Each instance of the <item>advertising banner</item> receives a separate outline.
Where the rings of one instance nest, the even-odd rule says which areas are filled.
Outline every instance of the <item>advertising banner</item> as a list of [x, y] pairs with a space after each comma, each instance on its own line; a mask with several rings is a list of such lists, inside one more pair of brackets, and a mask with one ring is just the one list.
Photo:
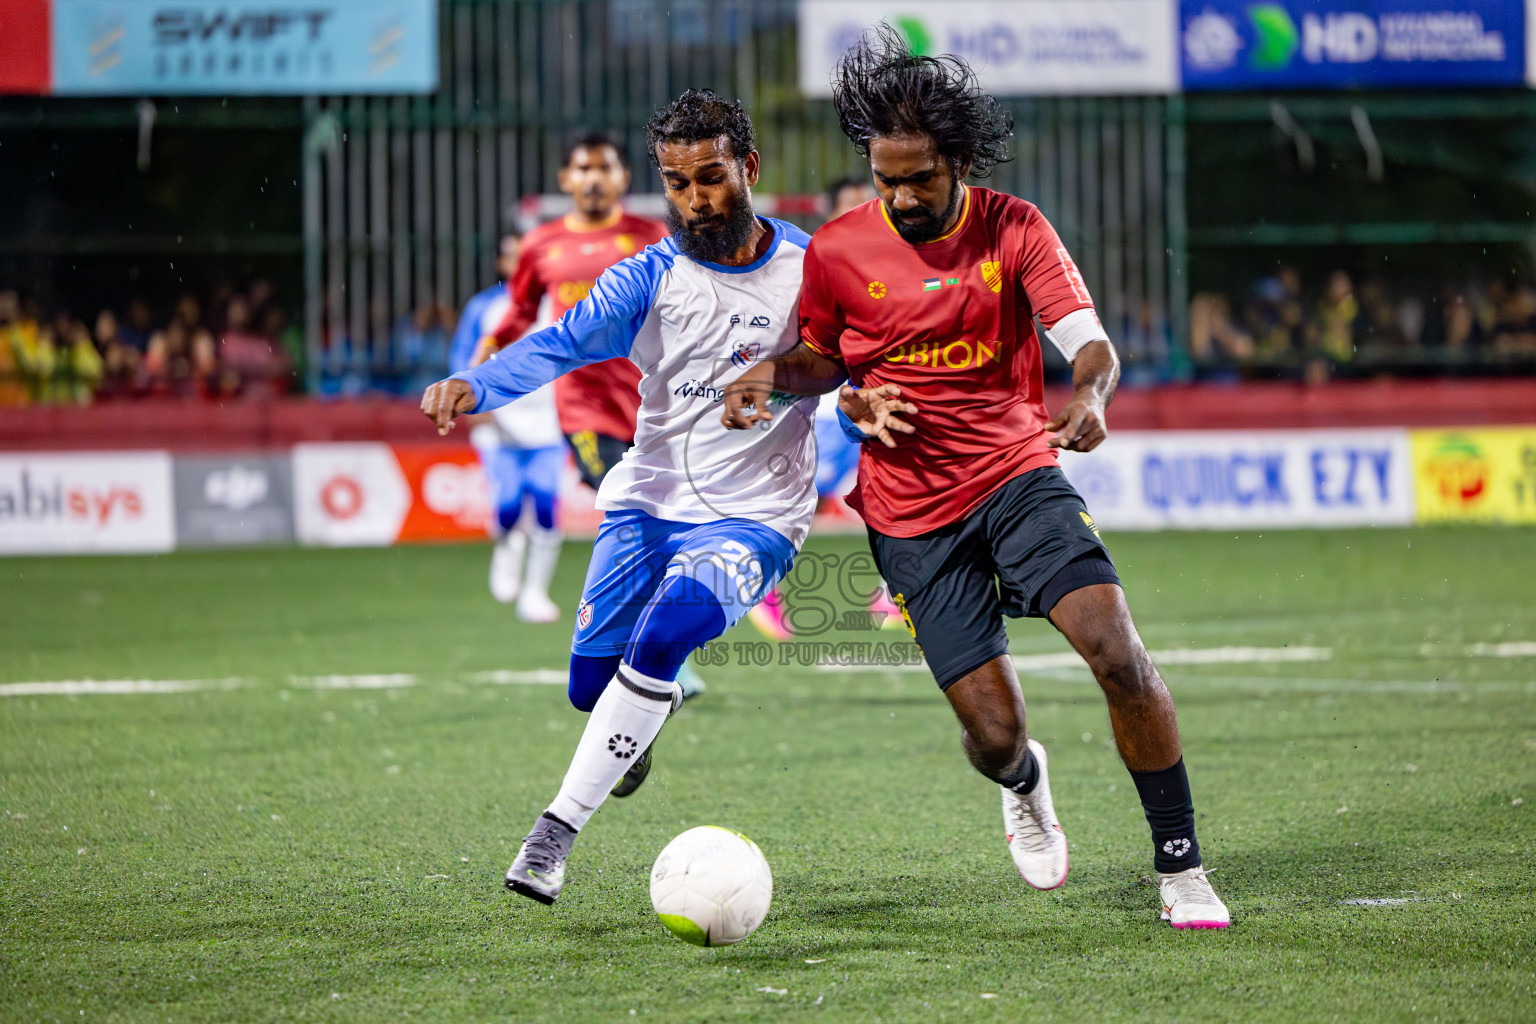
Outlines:
[[411, 491], [412, 502], [397, 538], [402, 542], [485, 539], [490, 513], [487, 482], [479, 461], [473, 449], [424, 444], [394, 446], [393, 451]]
[[313, 3], [267, 0], [250, 3], [228, 3], [215, 0], [52, 0], [52, 92], [59, 95], [309, 94], [422, 93], [434, 91], [438, 80], [437, 3], [433, 0], [323, 0]]
[[1407, 431], [1393, 430], [1192, 431], [1116, 432], [1094, 453], [1065, 453], [1061, 465], [1101, 527], [1122, 529], [1372, 526], [1409, 525], [1413, 520], [1413, 479]]
[[1416, 430], [1411, 433], [1418, 521], [1424, 523], [1467, 522], [1536, 524], [1536, 427], [1455, 430]]
[[0, 455], [0, 553], [164, 552], [173, 549], [175, 537], [170, 455], [163, 452], [129, 452], [125, 453], [49, 453]]
[[297, 538], [301, 544], [324, 546], [386, 546], [395, 542], [412, 504], [412, 493], [389, 444], [374, 442], [349, 443], [307, 443], [294, 446], [292, 458], [295, 524]]
[[176, 545], [180, 547], [238, 546], [294, 542], [293, 500], [290, 459], [286, 456], [231, 456], [223, 457], [176, 456], [173, 465], [173, 486], [176, 514]]
[[1181, 0], [1179, 21], [1183, 87], [1189, 90], [1307, 89], [1469, 86], [1520, 86], [1526, 82], [1526, 4], [1512, 0], [1283, 0], [1263, 3], [1246, 0]]
[[0, 94], [47, 94], [50, 86], [49, 51], [51, 6], [50, 0], [3, 0], [0, 4]]
[[955, 54], [971, 64], [988, 90], [999, 95], [1068, 95], [1167, 94], [1178, 90], [1176, 31], [1177, 12], [1173, 0], [974, 0], [966, 3], [932, 0], [896, 3], [885, 0], [801, 0], [799, 11], [800, 88], [808, 96], [830, 97], [830, 76], [834, 63], [870, 27], [885, 19], [904, 34], [912, 51], [924, 55]]

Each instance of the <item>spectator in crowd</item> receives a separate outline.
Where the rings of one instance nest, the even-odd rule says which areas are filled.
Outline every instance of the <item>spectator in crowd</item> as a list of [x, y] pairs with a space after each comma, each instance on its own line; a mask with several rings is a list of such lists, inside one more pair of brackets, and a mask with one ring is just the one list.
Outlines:
[[448, 375], [448, 359], [450, 343], [456, 323], [456, 311], [437, 305], [432, 299], [419, 304], [415, 311], [399, 318], [394, 325], [390, 341], [396, 378], [396, 393], [407, 397], [419, 394], [432, 384]]
[[1495, 280], [1489, 287], [1488, 296], [1492, 305], [1491, 348], [1496, 356], [1536, 355], [1536, 292], [1512, 271]]
[[1348, 272], [1337, 268], [1329, 277], [1324, 294], [1317, 308], [1314, 329], [1311, 333], [1309, 348], [1336, 364], [1342, 364], [1352, 360], [1361, 314], [1360, 304], [1355, 295], [1353, 282]]
[[27, 405], [31, 399], [19, 354], [19, 345], [15, 338], [21, 313], [19, 295], [13, 290], [0, 291], [0, 407]]
[[59, 310], [41, 337], [42, 346], [51, 350], [52, 378], [44, 384], [45, 399], [68, 404], [88, 405], [103, 377], [104, 363], [89, 330], [69, 310]]
[[1257, 282], [1245, 306], [1244, 320], [1247, 331], [1254, 340], [1253, 355], [1270, 362], [1283, 361], [1301, 348], [1305, 319], [1300, 275], [1294, 267], [1282, 264], [1270, 275]]
[[102, 381], [98, 397], [118, 397], [131, 394], [136, 384], [141, 360], [141, 351], [124, 341], [121, 325], [112, 309], [103, 309], [98, 313], [93, 334], [96, 347], [103, 365]]
[[275, 339], [258, 334], [253, 328], [251, 303], [243, 296], [236, 294], [227, 301], [224, 316], [224, 331], [219, 341], [218, 352], [220, 391], [226, 395], [238, 394], [247, 398], [269, 398], [287, 392], [291, 369], [290, 364]]
[[1233, 322], [1231, 305], [1225, 296], [1214, 292], [1199, 292], [1191, 298], [1189, 314], [1190, 356], [1198, 364], [1209, 367], [1229, 367], [1251, 358], [1254, 352], [1253, 339]]
[[138, 390], [144, 394], [167, 397], [191, 397], [193, 392], [190, 333], [182, 321], [174, 318], [164, 329], [153, 333], [141, 364]]
[[1404, 328], [1399, 309], [1393, 305], [1388, 296], [1384, 285], [1379, 280], [1368, 279], [1361, 282], [1358, 295], [1361, 312], [1360, 321], [1361, 343], [1376, 346], [1379, 351], [1399, 351], [1409, 345], [1409, 337]]
[[35, 299], [28, 296], [20, 299], [16, 317], [11, 326], [11, 342], [13, 357], [31, 402], [47, 402], [52, 400], [52, 379], [54, 371], [54, 352], [50, 338], [40, 323], [40, 311]]
[[153, 333], [153, 317], [148, 303], [141, 297], [134, 297], [127, 305], [123, 319], [118, 328], [119, 335], [123, 343], [133, 348], [142, 356], [147, 350], [150, 339]]

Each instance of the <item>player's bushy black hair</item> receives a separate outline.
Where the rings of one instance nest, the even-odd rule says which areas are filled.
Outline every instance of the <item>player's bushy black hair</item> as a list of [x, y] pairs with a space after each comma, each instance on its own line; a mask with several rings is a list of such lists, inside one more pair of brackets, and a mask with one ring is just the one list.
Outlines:
[[729, 139], [733, 157], [740, 162], [755, 149], [755, 133], [749, 116], [739, 100], [729, 101], [720, 98], [711, 90], [698, 90], [690, 88], [671, 103], [656, 110], [646, 124], [646, 147], [652, 163], [659, 166], [657, 147], [664, 142], [694, 143], [724, 136]]
[[628, 169], [629, 164], [622, 146], [609, 134], [601, 130], [582, 127], [573, 129], [566, 133], [562, 141], [561, 160], [561, 168], [568, 166], [577, 148], [597, 149], [605, 146], [612, 148], [622, 165]]
[[862, 155], [868, 156], [870, 141], [875, 137], [923, 133], [933, 139], [939, 153], [955, 166], [969, 162], [973, 176], [985, 177], [996, 164], [1009, 160], [1007, 145], [1013, 134], [1013, 116], [982, 89], [974, 72], [964, 60], [954, 55], [924, 56], [912, 53], [904, 35], [883, 21], [838, 60], [833, 73], [833, 102], [843, 131]]

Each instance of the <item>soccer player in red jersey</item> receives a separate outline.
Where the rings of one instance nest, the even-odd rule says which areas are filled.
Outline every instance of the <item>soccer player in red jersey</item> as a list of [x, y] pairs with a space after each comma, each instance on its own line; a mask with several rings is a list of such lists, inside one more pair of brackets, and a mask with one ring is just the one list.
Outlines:
[[[574, 209], [560, 219], [543, 224], [526, 234], [521, 254], [508, 284], [512, 305], [504, 319], [481, 344], [475, 365], [525, 334], [537, 318], [541, 301], [548, 295], [555, 320], [586, 297], [599, 275], [617, 262], [668, 236], [662, 222], [627, 214], [619, 201], [630, 185], [630, 172], [617, 145], [603, 132], [585, 131], [570, 135], [565, 144], [558, 186], [573, 197]], [[575, 369], [554, 382], [560, 428], [570, 444], [584, 481], [594, 489], [634, 441], [641, 371], [627, 359], [615, 359]]]
[[[860, 390], [842, 388], [846, 428], [864, 438], [857, 488], [848, 501], [865, 517], [875, 559], [963, 728], [962, 745], [977, 771], [1000, 784], [1009, 850], [1024, 879], [1035, 888], [1053, 889], [1066, 881], [1068, 847], [1051, 801], [1045, 749], [1026, 732], [1024, 702], [1008, 650], [1002, 616], [1046, 616], [1090, 666], [1106, 697], [1119, 754], [1132, 775], [1151, 829], [1164, 916], [1176, 928], [1225, 928], [1230, 915], [1204, 876], [1173, 701], [1135, 630], [1115, 569], [1083, 502], [1057, 467], [1057, 450], [1090, 451], [1106, 438], [1105, 411], [1118, 381], [1118, 359], [1070, 255], [1040, 211], [1026, 201], [963, 183], [1004, 158], [1013, 123], [960, 58], [912, 56], [903, 37], [884, 25], [841, 59], [834, 79], [834, 101], [842, 127], [871, 165], [878, 198], [816, 232], [805, 259], [800, 311], [802, 344], [726, 396], [726, 424], [747, 429], [766, 417], [770, 391], [823, 394], [850, 378]], [[1074, 366], [1074, 396], [1053, 418], [1045, 408], [1037, 320]]]

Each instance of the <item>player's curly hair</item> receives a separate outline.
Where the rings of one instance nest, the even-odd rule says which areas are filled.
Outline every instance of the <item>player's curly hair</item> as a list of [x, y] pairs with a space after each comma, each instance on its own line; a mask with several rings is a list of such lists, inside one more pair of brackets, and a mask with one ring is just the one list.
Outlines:
[[690, 88], [669, 104], [656, 110], [646, 124], [646, 147], [652, 163], [659, 167], [658, 146], [666, 142], [690, 143], [714, 139], [723, 136], [729, 139], [733, 157], [740, 162], [755, 149], [755, 133], [749, 116], [739, 100], [729, 101], [720, 98], [710, 89], [699, 90]]
[[840, 58], [833, 71], [833, 101], [841, 127], [861, 155], [868, 156], [870, 140], [883, 136], [922, 134], [932, 137], [939, 153], [955, 166], [970, 162], [972, 176], [986, 177], [995, 165], [1009, 160], [1007, 145], [1013, 134], [1013, 116], [992, 96], [983, 91], [973, 70], [962, 58], [952, 55], [933, 57], [913, 54], [904, 35], [883, 21]]

